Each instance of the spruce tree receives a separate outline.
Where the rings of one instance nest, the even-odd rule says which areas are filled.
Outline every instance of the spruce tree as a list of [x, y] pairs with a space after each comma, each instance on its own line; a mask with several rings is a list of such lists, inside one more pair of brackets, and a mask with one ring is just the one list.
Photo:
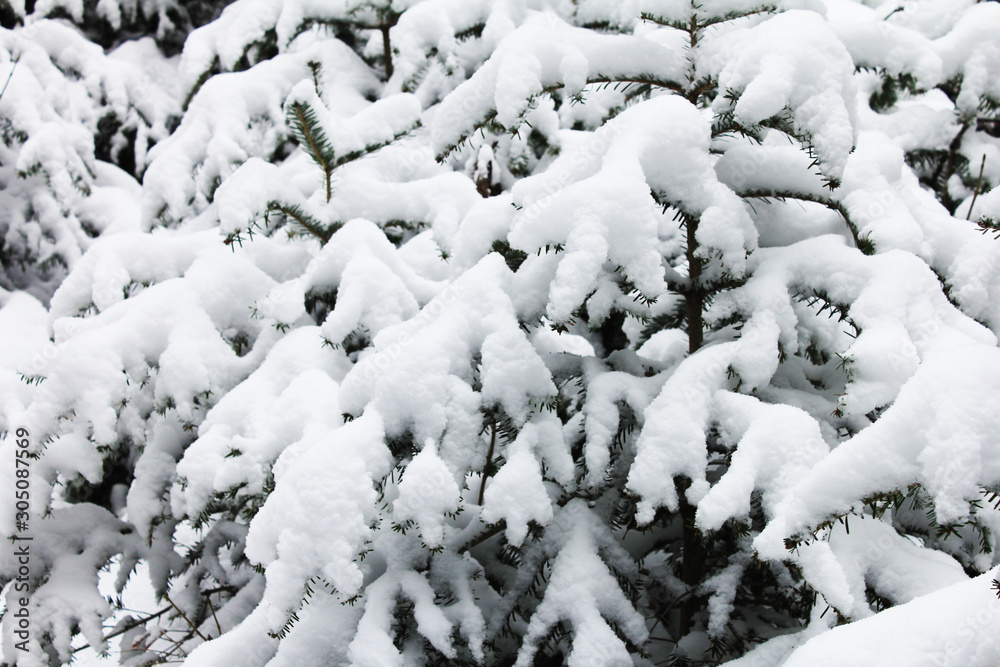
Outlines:
[[[113, 638], [122, 664], [353, 665], [992, 665], [1000, 658], [992, 623], [997, 605], [1000, 278], [998, 140], [992, 131], [1000, 76], [993, 58], [1000, 18], [996, 2], [960, 8], [724, 2], [342, 2], [322, 5], [242, 0], [188, 37], [177, 71], [184, 118], [150, 152], [133, 220], [145, 231], [103, 234], [73, 266], [47, 308], [5, 293], [0, 326], [22, 317], [25, 343], [2, 358], [6, 457], [21, 426], [30, 432], [36, 559], [29, 578], [33, 632], [28, 654], [11, 648], [12, 615], [4, 616], [4, 659], [22, 664], [66, 664], [83, 641], [101, 650]], [[158, 605], [131, 619], [96, 589], [106, 567], [126, 594], [149, 578]], [[3, 532], [14, 535], [14, 508], [7, 499]]]

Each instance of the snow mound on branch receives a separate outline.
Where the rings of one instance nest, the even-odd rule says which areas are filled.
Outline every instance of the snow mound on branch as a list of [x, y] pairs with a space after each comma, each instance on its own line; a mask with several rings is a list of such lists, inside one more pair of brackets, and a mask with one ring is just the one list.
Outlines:
[[526, 667], [532, 664], [540, 641], [560, 621], [567, 621], [573, 629], [573, 647], [565, 662], [572, 667], [584, 667], [595, 664], [622, 667], [634, 664], [627, 648], [608, 622], [613, 621], [629, 641], [640, 645], [647, 637], [646, 621], [632, 606], [599, 552], [602, 540], [594, 533], [602, 531], [582, 501], [573, 500], [562, 509], [553, 530], [560, 542], [543, 599], [532, 615], [515, 666]]
[[[181, 427], [196, 427], [217, 396], [224, 395], [260, 363], [278, 336], [266, 319], [250, 320], [246, 314], [277, 282], [255, 265], [249, 254], [235, 254], [220, 244], [201, 248], [177, 247], [172, 260], [140, 265], [152, 246], [146, 236], [121, 236], [100, 244], [101, 256], [82, 264], [81, 273], [95, 276], [91, 283], [71, 277], [54, 303], [73, 313], [94, 294], [101, 303], [100, 290], [121, 294], [122, 284], [132, 284], [131, 270], [156, 282], [119, 301], [110, 298], [102, 311], [90, 317], [70, 317], [54, 310], [53, 330], [57, 351], [46, 364], [26, 419], [41, 438], [52, 437], [37, 464], [40, 480], [54, 470], [71, 479], [79, 475], [96, 484], [103, 474], [101, 446], [112, 446], [123, 437], [138, 443], [158, 443], [148, 449], [150, 460], [138, 465], [160, 487], [168, 482], [185, 437]], [[153, 496], [134, 506], [137, 521], [157, 515], [160, 500]], [[248, 349], [242, 356], [236, 353], [239, 347]], [[169, 277], [171, 273], [183, 271], [183, 276]], [[276, 243], [262, 238], [263, 246]], [[96, 278], [105, 274], [107, 283]], [[170, 248], [169, 242], [156, 246]]]
[[284, 101], [298, 82], [307, 80], [313, 85], [309, 62], [319, 62], [324, 73], [321, 94], [333, 102], [338, 113], [353, 114], [370, 104], [358, 89], [357, 80], [364, 77], [374, 78], [366, 65], [344, 43], [329, 39], [301, 51], [277, 56], [242, 72], [217, 75], [208, 80], [191, 101], [179, 128], [150, 152], [150, 165], [144, 177], [142, 212], [143, 225], [147, 228], [179, 220], [201, 212], [213, 201], [217, 188], [244, 162], [252, 157], [271, 158], [289, 140], [290, 134], [285, 122]]
[[916, 255], [942, 276], [950, 288], [949, 293], [966, 314], [988, 324], [995, 333], [1000, 333], [1000, 244], [981, 234], [976, 226], [952, 216], [920, 183], [916, 174], [905, 164], [903, 151], [881, 132], [863, 132], [859, 137], [858, 148], [848, 161], [839, 197], [862, 236], [871, 239], [880, 253], [899, 248]]
[[[239, 0], [228, 5], [217, 19], [191, 32], [185, 42], [179, 66], [182, 90], [189, 97], [204, 80], [205, 75], [217, 67], [225, 73], [240, 69], [240, 64], [246, 62], [254, 66], [269, 43], [277, 46], [279, 54], [295, 51], [292, 39], [311, 24], [329, 22], [375, 22], [367, 0], [338, 0], [334, 2], [316, 2], [309, 0]], [[373, 90], [378, 86], [370, 72], [367, 67], [352, 70], [357, 82], [365, 82]], [[341, 45], [338, 40], [325, 40]]]
[[[132, 528], [103, 508], [89, 503], [55, 508], [49, 517], [33, 516], [31, 542], [15, 542], [4, 540], [0, 562], [0, 577], [7, 581], [23, 575], [18, 568], [19, 559], [15, 554], [19, 547], [28, 546], [30, 556], [26, 580], [33, 590], [28, 608], [32, 628], [49, 636], [60, 660], [68, 664], [72, 655], [71, 640], [78, 631], [93, 647], [104, 648], [103, 621], [111, 612], [110, 604], [97, 590], [98, 572], [116, 555], [123, 554], [123, 559], [134, 562], [141, 547]], [[36, 635], [32, 634], [28, 640], [30, 655], [44, 654]], [[13, 615], [4, 614], [4, 634], [13, 631]], [[13, 586], [7, 589], [13, 595]]]
[[[848, 510], [860, 498], [919, 482], [928, 490], [934, 502], [938, 521], [945, 525], [968, 516], [969, 501], [979, 496], [980, 486], [1000, 482], [1000, 467], [996, 440], [984, 436], [1000, 427], [1000, 351], [988, 346], [965, 344], [930, 353], [879, 420], [834, 450], [804, 475], [776, 510], [774, 519], [754, 542], [759, 552], [775, 557], [784, 552], [782, 540], [828, 516]], [[947, 382], [955, 388], [945, 396], [933, 390]]]
[[565, 484], [572, 480], [573, 462], [564, 441], [562, 427], [557, 418], [538, 416], [527, 424], [504, 452], [505, 462], [486, 488], [481, 519], [487, 523], [506, 522], [506, 537], [511, 544], [521, 545], [527, 535], [529, 521], [546, 527], [553, 517], [552, 501], [544, 484], [541, 465], [546, 465], [549, 476]]
[[[342, 407], [349, 413], [359, 414], [370, 403], [384, 419], [387, 436], [393, 437], [411, 429], [416, 443], [430, 439], [440, 443], [439, 455], [457, 470], [465, 470], [485, 453], [467, 443], [476, 442], [481, 428], [480, 406], [499, 405], [519, 426], [527, 420], [532, 400], [542, 400], [556, 392], [549, 373], [519, 326], [512, 302], [505, 289], [510, 281], [510, 272], [499, 255], [490, 255], [456, 280], [409, 321], [384, 330], [374, 338], [374, 350], [362, 356], [342, 384]], [[482, 391], [472, 389], [476, 370], [468, 363], [472, 355], [483, 355], [478, 375]]]
[[706, 435], [720, 391], [729, 388], [729, 368], [734, 369], [748, 391], [766, 384], [777, 370], [780, 328], [773, 312], [763, 310], [754, 314], [744, 326], [742, 335], [738, 340], [709, 347], [681, 362], [644, 413], [645, 425], [637, 441], [636, 457], [629, 472], [627, 487], [639, 496], [636, 519], [641, 524], [650, 522], [661, 505], [675, 511], [679, 500], [673, 484], [662, 482], [683, 475], [692, 481], [686, 495], [689, 502], [699, 503], [710, 490], [706, 477], [707, 459]]
[[621, 294], [619, 283], [623, 277], [629, 279], [637, 292], [648, 298], [656, 298], [666, 291], [658, 246], [661, 202], [702, 218], [697, 234], [704, 257], [718, 252], [734, 274], [739, 274], [747, 253], [756, 246], [756, 233], [739, 197], [718, 181], [707, 152], [711, 131], [698, 109], [679, 97], [663, 96], [632, 106], [586, 139], [566, 148], [545, 172], [517, 183], [512, 191], [516, 212], [508, 238], [513, 247], [533, 254], [552, 246], [563, 247], [549, 292], [547, 315], [553, 322], [564, 322], [590, 296], [587, 313], [598, 321], [606, 317], [613, 305], [625, 306], [635, 294]]
[[322, 101], [313, 80], [303, 80], [294, 86], [285, 101], [286, 110], [295, 105], [306, 105], [312, 108], [326, 137], [330, 142], [337, 158], [355, 153], [361, 153], [367, 146], [389, 143], [394, 138], [413, 128], [418, 122], [422, 109], [417, 97], [407, 93], [396, 94], [376, 101], [351, 115], [331, 111]]
[[695, 523], [704, 531], [718, 530], [729, 518], [750, 516], [751, 495], [756, 488], [762, 490], [762, 502], [766, 516], [772, 515], [776, 506], [796, 481], [829, 451], [816, 422], [805, 412], [791, 406], [766, 404], [753, 397], [727, 392], [718, 392], [715, 397], [714, 418], [720, 432], [720, 440], [732, 451], [731, 466], [698, 504]]
[[870, 589], [895, 604], [901, 604], [968, 579], [960, 564], [947, 554], [920, 546], [895, 530], [889, 523], [866, 516], [852, 517], [831, 529], [826, 541], [819, 541], [799, 547], [795, 558], [811, 585], [846, 617], [853, 619], [865, 618], [873, 614], [867, 602], [866, 591]]
[[[10, 460], [10, 465], [0, 470], [0, 480], [10, 488], [15, 488], [14, 439], [12, 435], [20, 420], [20, 415], [30, 401], [33, 390], [21, 377], [34, 378], [42, 375], [49, 361], [56, 353], [55, 347], [49, 339], [49, 318], [44, 306], [35, 298], [24, 292], [6, 293], [0, 290], [0, 373], [0, 431], [8, 433], [7, 437], [0, 440], [0, 460]], [[13, 513], [0, 509], [0, 536], [13, 534]], [[12, 496], [0, 502], [8, 503], [14, 500]]]
[[[595, 487], [603, 483], [611, 457], [611, 446], [620, 426], [620, 412], [617, 403], [624, 402], [637, 415], [641, 415], [659, 391], [666, 378], [664, 373], [648, 378], [638, 378], [624, 372], [599, 372], [587, 383], [587, 399], [583, 407], [585, 435], [584, 459], [588, 470], [584, 484]], [[684, 347], [686, 352], [687, 342], [685, 338]]]
[[431, 549], [441, 546], [444, 538], [445, 530], [442, 521], [443, 515], [456, 512], [459, 508], [460, 490], [455, 480], [454, 475], [436, 453], [436, 447], [433, 441], [428, 441], [423, 448], [410, 462], [406, 467], [404, 477], [398, 485], [399, 495], [393, 505], [396, 517], [405, 521], [412, 520], [416, 522], [423, 540]]
[[245, 554], [254, 562], [265, 566], [267, 585], [261, 605], [268, 630], [277, 633], [300, 607], [306, 585], [315, 577], [327, 581], [343, 602], [361, 590], [363, 578], [358, 559], [371, 532], [370, 526], [376, 518], [376, 494], [372, 481], [388, 473], [390, 457], [378, 415], [367, 414], [333, 431], [317, 429], [282, 455], [275, 467], [275, 488], [251, 523]]
[[[474, 70], [489, 57], [497, 42], [514, 29], [514, 20], [519, 18], [509, 2], [500, 6], [487, 0], [427, 0], [414, 3], [401, 15], [391, 34], [393, 49], [398, 52], [393, 58], [394, 74], [388, 85], [398, 84], [401, 89], [413, 91], [425, 106], [429, 106], [443, 97], [463, 81], [465, 72]], [[482, 29], [481, 39], [476, 42], [466, 39], [463, 34], [478, 28]]]
[[350, 367], [344, 355], [322, 347], [322, 339], [316, 327], [301, 327], [275, 344], [259, 367], [218, 401], [207, 414], [199, 429], [199, 437], [187, 447], [175, 471], [185, 482], [173, 488], [172, 509], [175, 515], [198, 516], [213, 496], [237, 490], [237, 497], [264, 493], [265, 482], [272, 465], [282, 452], [295, 443], [309, 442], [342, 425], [341, 412], [337, 403], [338, 383]]
[[36, 297], [47, 301], [73, 265], [94, 242], [95, 237], [135, 229], [139, 186], [132, 175], [102, 160], [118, 160], [122, 154], [132, 152], [136, 169], [144, 167], [146, 146], [166, 136], [168, 119], [178, 107], [160, 80], [173, 70], [148, 39], [109, 55], [70, 26], [57, 21], [39, 20], [26, 27], [13, 30], [0, 29], [0, 67], [6, 91], [0, 103], [0, 115], [4, 120], [0, 150], [0, 237], [4, 249], [0, 277], [0, 288], [29, 290]]
[[391, 625], [397, 598], [404, 597], [413, 603], [418, 632], [446, 657], [453, 659], [457, 655], [451, 638], [454, 625], [443, 609], [436, 604], [434, 590], [424, 575], [413, 570], [402, 568], [392, 568], [365, 588], [365, 612], [358, 624], [355, 636], [349, 647], [350, 664], [360, 667], [380, 667], [384, 666], [401, 667], [406, 664], [402, 655], [394, 644]]
[[823, 19], [813, 12], [795, 10], [782, 13], [751, 29], [742, 47], [724, 68], [719, 77], [720, 89], [738, 92], [735, 102], [729, 97], [720, 95], [712, 106], [717, 113], [731, 110], [739, 122], [753, 125], [782, 113], [785, 108], [789, 109], [797, 131], [806, 136], [815, 149], [821, 171], [834, 178], [840, 178], [856, 138], [855, 88], [853, 79], [854, 65], [850, 55]]
[[[838, 667], [845, 664], [860, 665], [885, 665], [896, 667], [965, 667], [969, 665], [992, 665], [1000, 661], [1000, 646], [994, 622], [1000, 611], [1000, 603], [990, 583], [998, 575], [995, 569], [973, 579], [950, 586], [902, 605], [883, 611], [872, 617], [835, 628], [809, 640], [782, 663], [782, 667]], [[747, 657], [732, 665], [755, 664]]]
[[553, 86], [564, 87], [570, 95], [580, 92], [589, 81], [626, 80], [652, 80], [673, 84], [684, 79], [685, 61], [681, 54], [642, 37], [599, 35], [593, 31], [570, 26], [555, 15], [538, 13], [528, 18], [524, 24], [502, 41], [488, 61], [468, 80], [447, 97], [435, 114], [432, 127], [432, 138], [436, 153], [448, 152], [468, 137], [480, 126], [492, 119], [505, 128], [514, 129], [519, 125], [534, 98]]
[[958, 111], [964, 115], [975, 115], [984, 96], [1000, 99], [1000, 78], [996, 64], [1000, 59], [1000, 7], [993, 3], [985, 3], [967, 9], [949, 33], [936, 40], [934, 45], [943, 62], [943, 75], [945, 79], [961, 77], [961, 89], [955, 102]]

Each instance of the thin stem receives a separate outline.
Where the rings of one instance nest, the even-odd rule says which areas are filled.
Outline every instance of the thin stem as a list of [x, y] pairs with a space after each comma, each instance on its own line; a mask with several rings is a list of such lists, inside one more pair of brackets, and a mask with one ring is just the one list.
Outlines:
[[217, 617], [215, 608], [210, 599], [210, 595], [206, 595], [206, 601], [211, 611], [213, 619], [215, 623], [220, 637], [223, 633], [221, 626]]
[[948, 158], [940, 163], [931, 178], [932, 187], [941, 187], [941, 203], [954, 215], [956, 204], [948, 193], [947, 185], [947, 181], [955, 172], [955, 165], [956, 157], [961, 146], [963, 136], [969, 128], [972, 123], [966, 122], [962, 126], [949, 145]]
[[[172, 607], [167, 607], [144, 618], [135, 620], [135, 621], [109, 634], [102, 639], [104, 643], [113, 638], [123, 634], [137, 627], [157, 618], [170, 611]], [[91, 647], [89, 643], [74, 649], [71, 653], [75, 653]]]
[[7, 88], [9, 84], [17, 65], [19, 61], [20, 56], [13, 61], [11, 70], [3, 87], [0, 91], [0, 99], [1, 99]]
[[704, 557], [700, 533], [695, 524], [697, 507], [688, 502], [685, 493], [692, 483], [689, 478], [679, 478], [676, 483], [679, 499], [682, 524], [682, 579], [687, 586], [689, 597], [681, 604], [678, 637], [682, 638], [692, 630], [694, 617], [700, 609], [700, 601], [693, 593], [701, 583], [704, 573]]
[[398, 20], [399, 15], [391, 11], [385, 18], [384, 22], [378, 26], [382, 35], [383, 49], [383, 54], [386, 77], [387, 80], [392, 77], [394, 71], [390, 33], [391, 28], [395, 26]]
[[689, 288], [685, 295], [686, 315], [689, 343], [689, 354], [693, 354], [702, 346], [704, 339], [704, 324], [703, 320], [704, 300], [704, 294], [700, 284], [702, 267], [701, 260], [697, 255], [698, 245], [696, 236], [698, 225], [698, 218], [691, 215], [686, 224], [687, 246], [685, 251], [688, 264]]
[[188, 617], [181, 608], [176, 605], [171, 599], [168, 594], [164, 593], [164, 597], [168, 602], [179, 614], [182, 618], [189, 626], [195, 634], [203, 640], [208, 641], [208, 638], [199, 631], [197, 627]]
[[792, 199], [820, 204], [839, 213], [844, 220], [853, 239], [856, 248], [862, 248], [862, 243], [858, 229], [846, 208], [842, 203], [825, 197], [803, 193], [763, 190], [753, 190], [739, 193], [742, 198], [773, 199], [779, 200]]
[[468, 542], [457, 550], [457, 554], [462, 554], [467, 552], [490, 539], [506, 529], [506, 525], [504, 521], [500, 521], [498, 524], [487, 530]]
[[966, 220], [970, 220], [971, 214], [979, 194], [982, 183], [982, 180], [986, 157], [984, 152], [981, 163], [972, 201], [971, 202], [966, 218]]
[[492, 424], [490, 444], [488, 449], [486, 462], [484, 467], [479, 489], [477, 503], [479, 506], [483, 506], [486, 483], [488, 478], [489, 469], [491, 465], [495, 447], [496, 439], [496, 423]]

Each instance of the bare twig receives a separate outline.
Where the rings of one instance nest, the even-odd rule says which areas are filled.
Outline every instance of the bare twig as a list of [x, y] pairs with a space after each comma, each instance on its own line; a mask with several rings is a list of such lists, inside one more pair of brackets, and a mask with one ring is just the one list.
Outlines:
[[177, 606], [170, 598], [168, 594], [164, 593], [164, 599], [178, 612], [181, 617], [189, 626], [195, 634], [203, 640], [207, 641], [209, 639], [201, 633], [196, 626], [188, 617], [181, 608]]
[[973, 196], [967, 215], [966, 220], [970, 220], [972, 211], [979, 194], [981, 186], [986, 157], [984, 152], [981, 163], [978, 177]]
[[206, 601], [210, 609], [219, 634], [220, 637], [223, 633], [221, 626], [217, 617], [215, 608], [211, 601], [210, 594], [206, 596]]
[[0, 91], [0, 99], [1, 99], [7, 88], [9, 84], [17, 65], [19, 61], [19, 55], [13, 62], [11, 70], [3, 87]]
[[467, 552], [505, 530], [506, 526], [505, 521], [500, 521], [498, 524], [480, 534], [476, 537], [458, 549], [458, 553], [462, 554]]
[[488, 476], [488, 470], [491, 464], [495, 446], [497, 429], [495, 423], [493, 423], [491, 431], [491, 438], [489, 447], [478, 494], [477, 504], [482, 507], [484, 499], [485, 488]]
[[[167, 607], [144, 618], [135, 620], [135, 621], [109, 634], [102, 639], [105, 643], [109, 640], [126, 632], [134, 628], [144, 624], [161, 616], [172, 609]], [[72, 653], [75, 653], [91, 647], [90, 643], [73, 649]]]

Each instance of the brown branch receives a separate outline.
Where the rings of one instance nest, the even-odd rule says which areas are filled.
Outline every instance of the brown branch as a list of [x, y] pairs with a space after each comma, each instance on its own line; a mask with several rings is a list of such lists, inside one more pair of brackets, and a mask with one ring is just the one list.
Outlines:
[[217, 617], [215, 608], [210, 599], [210, 595], [206, 595], [206, 601], [210, 609], [215, 623], [220, 637], [223, 633], [221, 626]]
[[500, 521], [499, 523], [479, 535], [458, 549], [456, 553], [462, 554], [467, 552], [497, 535], [505, 529], [506, 525], [504, 521]]
[[164, 599], [178, 612], [181, 617], [189, 626], [194, 633], [203, 640], [208, 641], [208, 638], [199, 631], [197, 626], [191, 621], [181, 608], [176, 605], [170, 598], [168, 594], [164, 593]]
[[394, 70], [393, 64], [392, 49], [390, 38], [390, 29], [395, 26], [399, 19], [399, 15], [391, 11], [385, 18], [386, 20], [381, 24], [378, 27], [382, 35], [383, 47], [383, 54], [386, 78], [387, 80], [392, 77]]
[[807, 201], [823, 205], [839, 213], [844, 220], [851, 234], [855, 247], [862, 249], [863, 242], [860, 236], [858, 228], [850, 216], [845, 206], [840, 202], [824, 197], [810, 194], [767, 190], [752, 190], [736, 194], [744, 198], [773, 199], [779, 200], [790, 199], [802, 201]]
[[972, 211], [978, 197], [982, 183], [982, 180], [986, 157], [985, 152], [982, 159], [978, 177], [973, 196], [967, 215], [966, 220], [970, 220]]
[[[141, 619], [137, 619], [131, 623], [109, 634], [102, 639], [104, 643], [115, 637], [119, 636], [135, 628], [159, 617], [171, 610], [170, 606]], [[93, 647], [89, 644], [84, 645], [73, 649], [72, 653], [75, 653]]]
[[496, 439], [496, 423], [492, 424], [490, 445], [487, 454], [486, 464], [484, 466], [483, 473], [478, 494], [477, 504], [482, 507], [484, 500], [485, 488], [488, 475], [488, 470], [491, 463], [494, 452]]

